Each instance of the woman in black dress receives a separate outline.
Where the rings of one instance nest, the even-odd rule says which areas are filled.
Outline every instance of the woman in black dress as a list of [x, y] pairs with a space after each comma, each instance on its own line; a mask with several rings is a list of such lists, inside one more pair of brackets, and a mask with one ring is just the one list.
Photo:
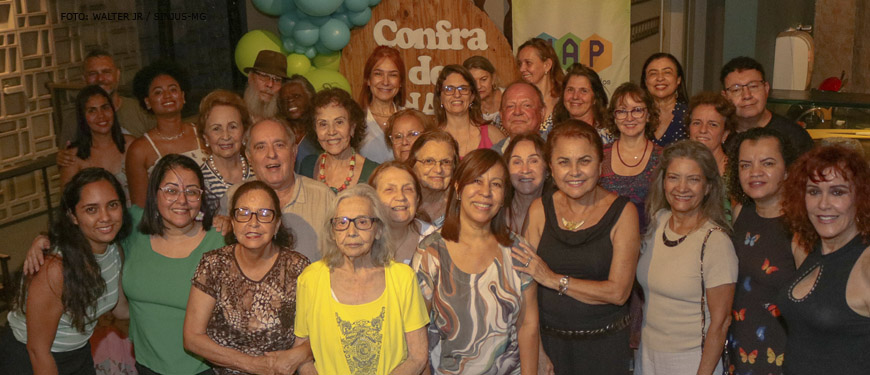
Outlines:
[[766, 128], [756, 128], [739, 134], [728, 162], [730, 190], [738, 203], [734, 208], [734, 229], [732, 240], [739, 261], [738, 278], [735, 294], [728, 342], [734, 373], [781, 374], [786, 340], [786, 332], [774, 300], [779, 291], [794, 277], [795, 269], [791, 231], [787, 228], [783, 214], [782, 191], [787, 169], [796, 156], [788, 141], [777, 132]]

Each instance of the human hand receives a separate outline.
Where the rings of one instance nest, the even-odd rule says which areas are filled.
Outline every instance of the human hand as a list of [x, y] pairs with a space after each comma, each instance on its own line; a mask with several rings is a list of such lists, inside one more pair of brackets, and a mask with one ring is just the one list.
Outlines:
[[25, 260], [23, 266], [23, 273], [27, 276], [37, 273], [44, 263], [44, 252], [50, 249], [50, 239], [45, 235], [40, 233], [33, 241], [25, 256]]
[[546, 263], [537, 255], [535, 250], [528, 243], [521, 242], [517, 245], [512, 247], [512, 257], [523, 265], [512, 267], [516, 270], [528, 274], [533, 277], [537, 283], [546, 286], [543, 281], [547, 279], [547, 277], [553, 273]]
[[554, 366], [552, 362], [541, 347], [539, 352], [538, 361], [538, 375], [554, 375]]
[[68, 167], [73, 165], [76, 161], [77, 157], [74, 149], [68, 148], [71, 142], [67, 141], [66, 148], [62, 149], [59, 149], [56, 158], [56, 162], [59, 167]]
[[221, 215], [214, 215], [213, 222], [212, 226], [219, 232], [223, 235], [227, 235], [232, 229], [232, 224], [231, 220], [229, 216]]

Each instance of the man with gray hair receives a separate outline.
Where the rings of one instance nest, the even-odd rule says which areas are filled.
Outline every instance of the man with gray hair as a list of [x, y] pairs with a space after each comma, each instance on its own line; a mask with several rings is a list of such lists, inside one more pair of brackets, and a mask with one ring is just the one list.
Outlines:
[[[510, 142], [511, 137], [536, 132], [544, 120], [544, 104], [543, 95], [537, 87], [524, 81], [516, 81], [508, 86], [503, 93], [500, 108], [501, 125], [508, 133], [508, 137], [493, 145], [492, 149], [502, 154]], [[541, 132], [541, 137], [546, 138], [546, 132]]]
[[261, 119], [276, 117], [278, 110], [278, 93], [282, 86], [283, 81], [287, 79], [287, 57], [281, 53], [269, 50], [263, 50], [258, 53], [253, 67], [243, 69], [248, 75], [248, 83], [244, 93], [244, 100], [252, 117], [255, 122]]
[[[334, 205], [335, 195], [326, 185], [295, 173], [294, 168], [297, 148], [294, 134], [288, 124], [283, 119], [267, 118], [254, 123], [247, 131], [245, 137], [245, 154], [258, 179], [274, 189], [281, 203], [282, 221], [285, 226], [293, 231], [296, 237], [296, 250], [307, 257], [313, 262], [320, 259], [319, 242], [320, 236], [329, 235], [326, 231], [329, 218], [324, 208]], [[232, 186], [221, 202], [221, 214], [228, 215], [227, 208], [238, 186]]]

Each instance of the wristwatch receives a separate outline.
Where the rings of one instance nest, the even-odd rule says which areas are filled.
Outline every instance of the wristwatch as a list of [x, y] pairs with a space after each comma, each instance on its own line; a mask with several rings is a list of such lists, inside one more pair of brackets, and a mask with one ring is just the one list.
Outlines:
[[569, 281], [569, 276], [565, 275], [559, 281], [559, 285], [558, 294], [559, 296], [564, 295], [567, 290]]

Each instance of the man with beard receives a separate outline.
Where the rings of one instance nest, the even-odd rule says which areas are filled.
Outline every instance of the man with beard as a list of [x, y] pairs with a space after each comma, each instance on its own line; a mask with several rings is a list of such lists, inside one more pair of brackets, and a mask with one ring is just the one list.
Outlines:
[[248, 84], [244, 94], [244, 100], [254, 122], [267, 118], [271, 118], [277, 116], [277, 98], [283, 82], [286, 78], [287, 64], [286, 56], [278, 52], [269, 50], [262, 50], [258, 54], [253, 67], [243, 69], [248, 75]]
[[[98, 85], [109, 94], [120, 124], [125, 132], [138, 138], [157, 124], [153, 116], [144, 111], [138, 104], [136, 99], [129, 97], [121, 96], [118, 91], [120, 83], [120, 69], [116, 66], [113, 58], [107, 51], [98, 49], [89, 52], [83, 61], [83, 80], [88, 85]], [[76, 139], [78, 127], [74, 108], [71, 113], [64, 112], [61, 133], [57, 143], [64, 148]]]
[[[540, 124], [544, 121], [544, 102], [542, 93], [536, 86], [524, 81], [518, 81], [509, 85], [504, 91], [500, 105], [500, 112], [501, 124], [508, 133], [508, 137], [493, 145], [492, 149], [502, 154], [510, 141], [511, 137], [526, 134], [532, 133], [540, 128]], [[541, 133], [541, 136], [545, 138], [547, 134]]]

